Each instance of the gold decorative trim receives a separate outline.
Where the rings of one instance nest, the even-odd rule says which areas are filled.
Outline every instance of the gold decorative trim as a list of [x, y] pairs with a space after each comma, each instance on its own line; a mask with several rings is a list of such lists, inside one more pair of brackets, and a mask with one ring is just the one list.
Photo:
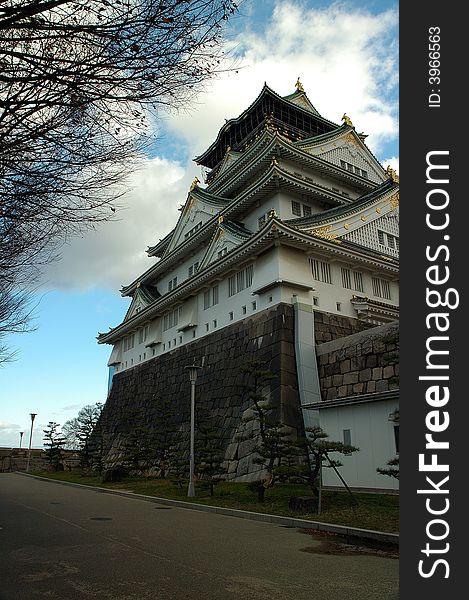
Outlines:
[[382, 208], [378, 207], [375, 209], [377, 214], [381, 214], [381, 209]]
[[390, 204], [393, 209], [399, 207], [399, 193], [395, 193], [390, 199]]
[[298, 91], [303, 92], [304, 92], [304, 88], [301, 82], [300, 83], [300, 79], [298, 76], [295, 86]]
[[348, 223], [344, 223], [344, 229], [348, 230], [350, 228], [350, 224]]
[[200, 181], [198, 178], [199, 177], [195, 177], [190, 186], [189, 191], [190, 192], [194, 190], [199, 185]]
[[337, 234], [331, 234], [330, 231], [332, 227], [331, 225], [328, 225], [312, 230], [308, 233], [317, 237], [328, 240], [334, 240], [337, 238]]
[[361, 217], [361, 221], [365, 222], [367, 221], [367, 217], [364, 215], [362, 216]]
[[342, 120], [346, 123], [345, 124], [351, 127], [354, 127], [352, 122], [350, 118], [344, 112], [344, 114], [341, 119]]
[[224, 219], [224, 216], [223, 215], [219, 215], [218, 219], [218, 223], [220, 224], [223, 223]]

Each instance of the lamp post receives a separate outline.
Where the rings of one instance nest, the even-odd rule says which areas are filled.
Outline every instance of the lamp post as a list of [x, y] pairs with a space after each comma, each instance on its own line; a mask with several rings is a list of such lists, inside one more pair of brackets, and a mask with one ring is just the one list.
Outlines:
[[32, 442], [33, 428], [34, 420], [37, 414], [35, 413], [30, 413], [31, 421], [31, 427], [30, 432], [29, 445], [27, 461], [26, 472], [29, 472], [30, 461], [31, 449]]
[[191, 386], [191, 427], [190, 450], [190, 473], [187, 497], [195, 497], [194, 476], [195, 467], [194, 462], [194, 450], [195, 428], [195, 386], [197, 378], [197, 371], [202, 368], [201, 366], [192, 365], [184, 367], [189, 370], [189, 374]]
[[21, 431], [19, 432], [20, 438], [19, 448], [21, 451], [22, 447], [22, 440], [24, 433], [24, 431]]

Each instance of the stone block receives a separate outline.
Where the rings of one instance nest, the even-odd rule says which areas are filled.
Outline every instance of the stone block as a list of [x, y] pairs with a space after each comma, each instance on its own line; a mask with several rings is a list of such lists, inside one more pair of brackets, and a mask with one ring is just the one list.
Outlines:
[[346, 385], [342, 385], [344, 386], [339, 387], [337, 391], [338, 395], [339, 398], [344, 397], [346, 397], [348, 394], [348, 390]]
[[381, 392], [388, 391], [389, 387], [388, 381], [386, 380], [381, 380], [376, 382], [376, 390], [377, 392]]
[[376, 392], [376, 381], [372, 380], [366, 383], [366, 393], [372, 393]]
[[350, 359], [350, 361], [351, 371], [360, 371], [370, 365], [366, 365], [366, 357], [360, 356], [358, 356]]
[[363, 393], [365, 388], [365, 384], [363, 383], [358, 383], [353, 386], [353, 393], [356, 394], [361, 394]]
[[[371, 354], [371, 355], [366, 356], [366, 364], [365, 366], [371, 368], [373, 368], [377, 366], [377, 358], [375, 355]], [[365, 358], [365, 357], [361, 357], [364, 358]]]
[[367, 368], [360, 372], [359, 377], [359, 381], [362, 382], [366, 382], [370, 380], [371, 380], [372, 376], [371, 369], [369, 368]]
[[383, 369], [383, 377], [384, 379], [388, 379], [394, 376], [394, 366], [390, 365]]
[[372, 379], [375, 380], [379, 380], [383, 378], [383, 371], [382, 367], [374, 367], [372, 371]]
[[342, 374], [345, 373], [349, 372], [351, 369], [351, 364], [349, 359], [345, 360], [340, 363], [340, 371]]
[[343, 381], [344, 385], [347, 384], [347, 385], [352, 384], [358, 383], [358, 379], [359, 375], [358, 372], [350, 372], [344, 374]]
[[339, 374], [335, 374], [337, 375], [333, 375], [332, 380], [332, 385], [338, 387], [342, 385], [343, 383], [343, 375]]

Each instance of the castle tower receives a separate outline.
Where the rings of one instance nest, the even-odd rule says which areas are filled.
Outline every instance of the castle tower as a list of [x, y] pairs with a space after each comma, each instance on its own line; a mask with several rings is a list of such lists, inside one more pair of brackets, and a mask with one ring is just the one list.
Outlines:
[[113, 346], [109, 362], [113, 383], [108, 405], [135, 403], [147, 408], [149, 395], [167, 393], [176, 398], [189, 393], [183, 366], [205, 357], [205, 379], [201, 378], [200, 391], [207, 405], [227, 432], [227, 460], [237, 460], [231, 474], [237, 477], [249, 476], [249, 460], [240, 467], [243, 458], [233, 445], [233, 437], [244, 409], [238, 369], [241, 360], [258, 352], [278, 374], [277, 391], [284, 416], [293, 428], [303, 427], [294, 406], [321, 400], [316, 371], [314, 345], [398, 319], [398, 215], [399, 193], [398, 178], [392, 168], [385, 171], [345, 113], [340, 125], [323, 118], [312, 104], [298, 80], [295, 92], [282, 98], [265, 84], [260, 94], [240, 116], [225, 122], [211, 146], [195, 160], [205, 172], [205, 182], [194, 179], [175, 228], [147, 250], [149, 257], [159, 259], [120, 291], [133, 300], [121, 324], [98, 336], [98, 342]]

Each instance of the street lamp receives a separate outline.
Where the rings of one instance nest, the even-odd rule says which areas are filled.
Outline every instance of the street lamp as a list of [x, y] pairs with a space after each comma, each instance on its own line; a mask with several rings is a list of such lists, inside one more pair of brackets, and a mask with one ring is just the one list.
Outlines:
[[28, 456], [27, 461], [26, 472], [29, 472], [30, 461], [31, 449], [32, 442], [33, 428], [34, 420], [37, 415], [36, 413], [30, 413], [31, 421], [30, 437], [29, 442]]
[[24, 431], [20, 431], [19, 433], [20, 437], [19, 449], [21, 450], [22, 446], [22, 440], [24, 433]]
[[201, 366], [192, 365], [184, 367], [189, 370], [189, 374], [191, 386], [191, 428], [190, 451], [190, 473], [187, 497], [195, 497], [194, 476], [194, 449], [195, 427], [195, 386], [197, 378], [197, 371], [202, 368]]

